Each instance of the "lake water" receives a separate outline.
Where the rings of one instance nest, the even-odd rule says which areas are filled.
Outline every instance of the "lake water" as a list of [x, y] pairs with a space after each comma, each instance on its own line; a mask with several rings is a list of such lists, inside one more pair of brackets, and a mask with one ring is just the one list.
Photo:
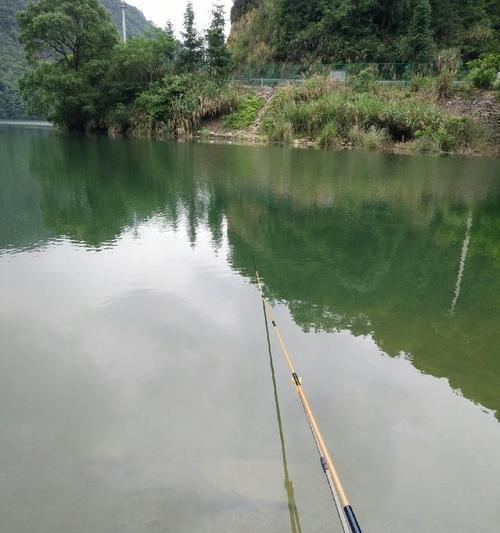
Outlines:
[[51, 129], [3, 125], [0, 132], [0, 529], [4, 533], [287, 533], [341, 531], [309, 430], [276, 340], [270, 338], [278, 404], [275, 400], [264, 320], [253, 267], [255, 259], [282, 330], [364, 533], [489, 533], [500, 530], [500, 163], [494, 160], [397, 156], [377, 153], [309, 151], [269, 147], [169, 143], [59, 135]]

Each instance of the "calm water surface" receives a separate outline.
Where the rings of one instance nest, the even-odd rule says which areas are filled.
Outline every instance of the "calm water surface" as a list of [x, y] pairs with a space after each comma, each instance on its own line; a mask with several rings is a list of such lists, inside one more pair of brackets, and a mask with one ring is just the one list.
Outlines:
[[291, 150], [282, 148], [160, 143], [58, 135], [51, 130], [3, 125], [0, 130], [0, 529], [4, 533], [287, 533], [340, 532], [308, 427], [275, 341], [271, 340], [277, 390], [276, 404], [261, 304], [255, 284], [252, 255], [256, 259], [277, 316], [363, 528], [368, 533], [487, 533], [500, 530], [500, 169], [498, 161]]

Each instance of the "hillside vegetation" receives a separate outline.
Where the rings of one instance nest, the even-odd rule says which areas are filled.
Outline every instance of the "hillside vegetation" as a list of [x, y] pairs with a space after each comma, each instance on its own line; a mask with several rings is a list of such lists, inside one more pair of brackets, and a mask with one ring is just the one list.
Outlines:
[[255, 0], [235, 0], [231, 14], [232, 25], [229, 46], [238, 64], [248, 64], [259, 66], [274, 61], [295, 63], [370, 62], [407, 62], [424, 63], [434, 61], [437, 51], [447, 48], [457, 48], [465, 61], [478, 57], [481, 53], [499, 51], [500, 7], [499, 0]]
[[[380, 83], [378, 66], [353, 64], [343, 82], [334, 81], [326, 68], [322, 76], [302, 75], [296, 84], [255, 92], [231, 79], [239, 64], [230, 53], [225, 40], [223, 7], [214, 5], [210, 27], [201, 34], [196, 27], [192, 2], [187, 3], [181, 40], [177, 39], [172, 28], [155, 28], [142, 37], [131, 38], [124, 45], [108, 13], [97, 0], [41, 0], [18, 14], [19, 38], [31, 67], [18, 82], [30, 113], [45, 117], [61, 128], [161, 138], [189, 139], [201, 131], [210, 132], [211, 124], [252, 140], [264, 139], [271, 142], [384, 149], [413, 150], [423, 152], [474, 154], [498, 153], [500, 84], [496, 76], [500, 68], [500, 53], [495, 52], [493, 18], [485, 19], [481, 38], [467, 39], [462, 35], [461, 46], [440, 50], [429, 0], [414, 0], [403, 5], [413, 6], [405, 32], [400, 35], [400, 48], [412, 49], [413, 59], [433, 65], [432, 74], [423, 76], [411, 70], [403, 85]], [[312, 33], [307, 44], [300, 41], [305, 34], [292, 32], [294, 16], [306, 21], [313, 1], [305, 11], [300, 11], [301, 0], [268, 2], [236, 0], [233, 10], [233, 39], [239, 21], [263, 14], [270, 20], [280, 20], [267, 50], [277, 59], [282, 58], [279, 46], [280, 32], [289, 27], [288, 42], [302, 46], [310, 61], [321, 61], [320, 48], [314, 49]], [[333, 47], [340, 38], [340, 31], [316, 43]], [[376, 31], [366, 43], [363, 59], [370, 59], [370, 46], [376, 42]], [[377, 45], [387, 53], [395, 44], [387, 37]], [[355, 6], [370, 5], [374, 9], [382, 2], [360, 0]], [[352, 43], [352, 55], [360, 42], [345, 35], [344, 43]], [[259, 51], [258, 42], [246, 47], [254, 53]], [[302, 49], [289, 46], [282, 48], [290, 54]], [[348, 46], [343, 52], [337, 51], [332, 57], [346, 57]], [[321, 14], [325, 4], [318, 2], [316, 15]], [[468, 104], [474, 97], [481, 101], [474, 107]], [[463, 98], [461, 109], [453, 104]], [[317, 21], [315, 35], [323, 26]], [[355, 4], [344, 0], [343, 7]], [[399, 10], [403, 2], [392, 7]], [[460, 83], [455, 82], [460, 72]], [[263, 5], [268, 11], [259, 11]]]
[[[19, 42], [17, 34], [18, 29], [16, 14], [25, 9], [30, 0], [0, 0], [0, 118], [26, 118], [26, 106], [22, 99], [17, 81], [27, 71], [27, 64], [24, 56], [24, 52]], [[131, 37], [141, 35], [152, 29], [152, 25], [145, 18], [141, 11], [129, 5], [127, 12], [127, 31]], [[101, 0], [101, 4], [107, 9], [113, 22], [117, 27], [121, 28], [121, 11], [119, 7], [119, 0]]]

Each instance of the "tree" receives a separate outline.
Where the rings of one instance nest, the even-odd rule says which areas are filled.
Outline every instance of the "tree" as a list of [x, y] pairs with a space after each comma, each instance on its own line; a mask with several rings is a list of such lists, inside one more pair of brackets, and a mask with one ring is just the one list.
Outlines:
[[230, 70], [231, 64], [231, 57], [225, 43], [225, 37], [224, 30], [225, 26], [224, 9], [222, 5], [218, 4], [213, 6], [212, 16], [212, 20], [209, 28], [206, 33], [207, 51], [207, 61], [210, 72], [215, 76], [223, 78], [227, 76]]
[[148, 89], [156, 82], [161, 81], [171, 68], [177, 49], [177, 43], [169, 34], [159, 28], [155, 28], [144, 37], [134, 37], [125, 44], [120, 44], [115, 47], [109, 68], [103, 80], [104, 88], [104, 97], [110, 103], [110, 107], [120, 104], [129, 104], [139, 93]]
[[43, 0], [36, 4], [29, 4], [26, 10], [18, 14], [18, 21], [20, 28], [19, 39], [25, 50], [28, 61], [33, 64], [49, 59], [65, 67], [77, 70], [86, 62], [108, 52], [116, 42], [116, 31], [110, 20], [109, 15], [97, 0]]
[[203, 40], [199, 35], [196, 29], [194, 12], [192, 3], [190, 0], [187, 4], [184, 16], [184, 31], [182, 32], [183, 42], [183, 48], [181, 56], [181, 64], [183, 68], [190, 72], [196, 71], [201, 65], [203, 58]]
[[432, 16], [431, 6], [429, 0], [417, 0], [409, 29], [407, 42], [408, 58], [417, 63], [426, 63], [430, 62], [434, 59], [436, 51], [436, 46], [433, 37], [431, 28]]
[[19, 38], [24, 47], [27, 59], [34, 69], [23, 76], [20, 83], [23, 96], [28, 103], [30, 111], [45, 116], [56, 124], [74, 129], [82, 129], [99, 120], [103, 104], [99, 91], [99, 85], [106, 71], [112, 51], [119, 39], [116, 30], [110, 21], [108, 14], [96, 0], [43, 0], [36, 4], [29, 4], [26, 10], [18, 14]]
[[175, 40], [175, 36], [173, 24], [171, 20], [168, 20], [165, 27], [165, 32], [171, 39]]

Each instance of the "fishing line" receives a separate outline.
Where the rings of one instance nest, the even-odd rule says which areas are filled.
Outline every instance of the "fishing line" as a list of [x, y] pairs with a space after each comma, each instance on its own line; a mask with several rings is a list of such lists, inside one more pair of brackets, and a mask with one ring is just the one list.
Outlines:
[[287, 495], [289, 512], [291, 529], [292, 533], [302, 533], [298, 510], [295, 499], [293, 484], [289, 476], [287, 459], [285, 442], [278, 396], [274, 365], [267, 317], [264, 302], [262, 302], [267, 344], [268, 350], [275, 405], [281, 448], [284, 476], [284, 485]]
[[273, 316], [272, 309], [264, 294], [260, 276], [256, 268], [255, 269], [258, 287], [261, 295], [266, 323], [266, 329], [268, 332], [267, 323], [269, 318], [272, 325], [284, 356], [292, 376], [293, 382], [300, 399], [303, 408], [320, 457], [320, 461], [328, 483], [344, 533], [362, 533], [361, 529], [351, 506], [332, 459], [310, 406], [302, 386], [302, 381], [296, 371], [278, 326]]

